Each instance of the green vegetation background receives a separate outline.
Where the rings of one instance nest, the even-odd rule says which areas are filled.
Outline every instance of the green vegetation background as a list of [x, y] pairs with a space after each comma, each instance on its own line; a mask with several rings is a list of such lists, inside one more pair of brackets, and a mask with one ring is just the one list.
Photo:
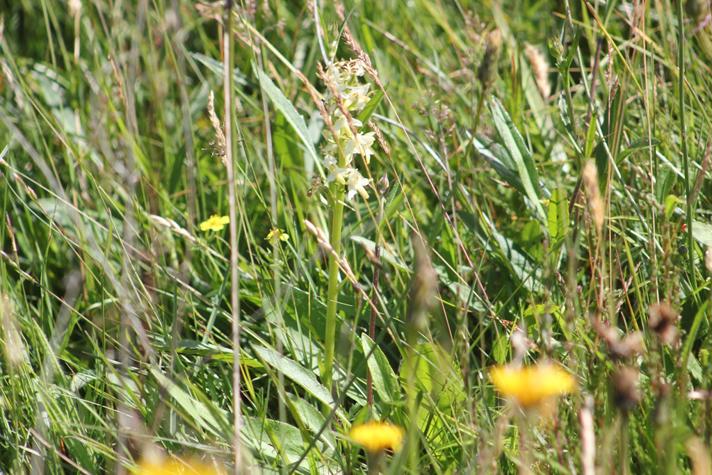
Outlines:
[[[537, 473], [585, 473], [581, 417], [592, 407], [597, 466], [605, 473], [690, 473], [710, 463], [710, 274], [705, 267], [705, 249], [712, 244], [711, 188], [708, 178], [712, 123], [712, 31], [709, 2], [558, 0], [436, 0], [319, 2], [315, 16], [314, 2], [261, 0], [238, 3], [234, 30], [236, 115], [241, 138], [236, 158], [239, 219], [243, 439], [253, 470], [311, 473], [359, 473], [367, 469], [363, 453], [344, 438], [352, 422], [377, 417], [417, 430], [421, 473], [516, 473], [523, 461]], [[176, 454], [196, 453], [231, 460], [232, 358], [228, 232], [201, 232], [196, 225], [213, 214], [228, 215], [226, 175], [207, 110], [211, 90], [222, 118], [221, 6], [183, 0], [81, 0], [78, 12], [63, 0], [1, 0], [0, 5], [0, 295], [0, 471], [25, 474], [40, 459], [46, 473], [109, 472], [136, 459], [150, 442]], [[374, 181], [385, 175], [391, 186], [346, 210], [342, 252], [361, 288], [378, 301], [377, 348], [368, 362], [370, 306], [347, 278], [340, 287], [334, 396], [319, 378], [327, 285], [326, 258], [304, 221], [328, 230], [328, 210], [312, 150], [318, 153], [322, 121], [304, 80], [324, 91], [317, 74], [322, 55], [347, 59], [366, 53], [382, 86], [370, 112], [370, 126], [383, 136], [369, 169]], [[549, 418], [527, 420], [494, 393], [486, 369], [513, 359], [558, 361], [577, 377], [579, 392], [563, 399]], [[439, 283], [436, 304], [415, 343], [408, 338], [408, 291], [414, 269], [413, 233], [428, 242]], [[666, 346], [648, 326], [650, 304], [669, 302], [680, 314], [677, 338]], [[591, 212], [591, 190], [581, 185], [582, 169], [590, 159], [596, 164], [606, 224], [598, 234]], [[416, 354], [417, 423], [408, 420], [403, 360]], [[611, 384], [621, 364], [641, 371], [637, 388]], [[641, 331], [643, 351], [617, 354], [618, 337]], [[500, 55], [486, 56], [488, 32], [501, 32]], [[389, 473], [407, 473], [403, 453], [388, 458]], [[273, 246], [265, 237], [273, 227], [285, 230], [290, 239]], [[374, 405], [367, 406], [367, 366], [374, 376]], [[336, 397], [336, 408], [325, 421], [323, 407]], [[374, 271], [380, 269], [378, 292], [374, 291]]]

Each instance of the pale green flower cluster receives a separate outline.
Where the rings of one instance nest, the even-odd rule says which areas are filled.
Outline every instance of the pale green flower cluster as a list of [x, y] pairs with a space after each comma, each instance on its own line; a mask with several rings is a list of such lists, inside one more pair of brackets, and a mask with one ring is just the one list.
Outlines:
[[[370, 84], [360, 82], [359, 78], [363, 76], [365, 71], [362, 63], [358, 60], [333, 62], [325, 71], [325, 81], [330, 85], [327, 105], [333, 124], [333, 130], [325, 130], [326, 143], [323, 149], [324, 155], [324, 166], [328, 173], [328, 181], [339, 183], [347, 187], [346, 199], [351, 200], [358, 194], [365, 199], [369, 198], [366, 188], [371, 181], [364, 177], [354, 166], [354, 157], [359, 154], [367, 165], [374, 154], [373, 146], [375, 141], [375, 132], [361, 132], [363, 126], [362, 122], [355, 118], [371, 99]], [[344, 115], [342, 108], [349, 112], [350, 119]], [[338, 160], [341, 153], [342, 159]]]

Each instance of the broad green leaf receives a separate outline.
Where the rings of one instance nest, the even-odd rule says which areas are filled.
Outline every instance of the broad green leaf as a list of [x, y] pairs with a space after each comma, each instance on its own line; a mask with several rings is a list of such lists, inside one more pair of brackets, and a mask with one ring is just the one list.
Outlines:
[[[332, 407], [334, 406], [334, 401], [328, 390], [318, 381], [313, 373], [292, 360], [276, 352], [276, 351], [260, 345], [254, 345], [253, 349], [258, 357], [260, 359], [270, 366], [282, 372], [287, 377], [305, 390], [321, 402]], [[342, 411], [337, 411], [337, 415], [345, 419], [345, 417]]]
[[[389, 251], [387, 247], [381, 246], [380, 253], [381, 258], [382, 258], [389, 263], [394, 266], [407, 271], [408, 267], [397, 257], [393, 253]], [[355, 235], [351, 236], [351, 240], [361, 245], [369, 251], [373, 253], [375, 252], [375, 242], [367, 238], [360, 236]]]
[[548, 231], [551, 238], [552, 242], [556, 242], [562, 239], [567, 235], [569, 226], [569, 221], [568, 202], [562, 188], [555, 188], [553, 192], [548, 204], [548, 212], [547, 216]]
[[[230, 434], [225, 432], [224, 428], [229, 426], [227, 414], [222, 409], [215, 407], [210, 408], [203, 402], [194, 397], [171, 380], [156, 368], [152, 368], [151, 373], [158, 382], [162, 386], [181, 409], [183, 409], [184, 413], [191, 417], [198, 427], [218, 437], [228, 438]], [[222, 421], [217, 420], [216, 415], [219, 415]]]
[[[318, 434], [322, 427], [325, 421], [324, 415], [311, 404], [302, 398], [295, 395], [289, 395], [290, 401], [294, 408], [293, 416], [314, 435]], [[336, 446], [336, 441], [331, 431], [325, 430], [320, 435], [321, 439], [327, 443], [329, 450], [333, 450]]]
[[321, 168], [319, 156], [311, 140], [304, 118], [300, 115], [292, 104], [277, 86], [271, 80], [264, 71], [256, 68], [261, 88], [274, 105], [284, 116], [291, 126], [292, 126], [302, 142], [307, 152], [308, 157]]
[[[205, 66], [213, 72], [218, 75], [222, 75], [224, 67], [222, 62], [218, 61], [203, 54], [197, 53], [191, 53], [191, 57]], [[249, 84], [245, 77], [239, 69], [235, 68], [233, 72], [234, 83], [243, 86]]]
[[[459, 369], [449, 353], [439, 345], [434, 343], [421, 343], [416, 348], [417, 357], [416, 380], [419, 389], [428, 395], [439, 409], [451, 409], [455, 405], [464, 401], [466, 396], [464, 388], [464, 383]], [[404, 381], [406, 377], [404, 373], [405, 364], [401, 368], [401, 377]]]
[[692, 234], [695, 239], [701, 244], [707, 246], [712, 247], [712, 225], [698, 221], [694, 220], [692, 226]]
[[[305, 445], [301, 432], [294, 426], [271, 419], [245, 416], [243, 422], [242, 438], [257, 456], [280, 465], [286, 463], [295, 463], [301, 455]], [[305, 460], [300, 467], [303, 474], [307, 464]]]
[[506, 182], [520, 193], [526, 194], [525, 189], [514, 167], [510, 165], [509, 157], [499, 156], [498, 151], [494, 143], [487, 146], [477, 139], [473, 139], [473, 146], [478, 154], [488, 162], [505, 182]]
[[547, 219], [540, 201], [542, 192], [539, 184], [539, 180], [534, 162], [519, 132], [499, 101], [494, 97], [490, 104], [490, 108], [494, 122], [495, 127], [503, 143], [514, 163], [518, 174], [524, 188], [526, 196], [531, 204], [534, 208], [538, 216], [543, 222]]
[[[397, 377], [386, 357], [383, 353], [380, 348], [376, 347], [367, 363], [373, 382], [374, 390], [381, 400], [388, 402], [394, 402], [399, 400], [401, 396], [400, 388]], [[375, 343], [366, 333], [362, 333], [361, 340], [364, 355], [368, 355], [373, 347]]]
[[362, 111], [359, 114], [357, 118], [360, 121], [365, 124], [370, 118], [384, 97], [384, 93], [379, 89], [374, 92], [373, 95]]
[[502, 365], [507, 361], [508, 357], [509, 349], [510, 345], [508, 336], [502, 332], [496, 338], [494, 342], [493, 349], [493, 356], [496, 363]]

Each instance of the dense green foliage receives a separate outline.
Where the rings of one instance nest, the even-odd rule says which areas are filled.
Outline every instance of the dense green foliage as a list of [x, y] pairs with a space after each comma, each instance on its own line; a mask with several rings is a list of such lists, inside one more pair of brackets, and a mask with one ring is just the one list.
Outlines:
[[[233, 19], [238, 268], [241, 358], [242, 446], [247, 454], [243, 472], [365, 473], [367, 456], [346, 437], [353, 423], [382, 418], [408, 429], [405, 449], [385, 457], [384, 472], [405, 473], [590, 473], [589, 458], [605, 473], [689, 473], [709, 462], [712, 431], [710, 293], [712, 230], [712, 187], [708, 179], [712, 147], [712, 12], [708, 1], [532, 0], [388, 0], [304, 1], [238, 1]], [[233, 356], [229, 229], [203, 232], [198, 225], [212, 215], [230, 215], [224, 149], [208, 111], [211, 90], [218, 119], [224, 121], [223, 5], [180, 0], [0, 0], [0, 473], [103, 473], [131, 467], [152, 444], [170, 453], [212, 456], [232, 467], [233, 405]], [[327, 60], [360, 58], [373, 66], [363, 78], [374, 93], [359, 118], [378, 137], [370, 164], [357, 165], [372, 180], [367, 200], [358, 195], [344, 207], [340, 256], [350, 269], [339, 273], [333, 392], [326, 387], [323, 364], [330, 254], [316, 234], [329, 235], [333, 190], [321, 168], [325, 132], [319, 96], [328, 92], [319, 72]], [[554, 360], [576, 377], [578, 390], [537, 416], [498, 396], [487, 373], [493, 365]], [[373, 377], [373, 405], [368, 404], [367, 370]], [[265, 239], [275, 227], [290, 238]], [[429, 277], [437, 276], [437, 293], [428, 293]], [[370, 318], [377, 320], [373, 340], [368, 335]], [[432, 258], [418, 250], [421, 237]]]

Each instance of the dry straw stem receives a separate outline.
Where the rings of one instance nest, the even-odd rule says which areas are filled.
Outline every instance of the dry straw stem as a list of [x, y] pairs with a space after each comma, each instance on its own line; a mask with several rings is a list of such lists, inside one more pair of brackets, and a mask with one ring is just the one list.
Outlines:
[[703, 440], [697, 437], [691, 437], [685, 444], [686, 451], [692, 463], [692, 475], [712, 475], [712, 460], [708, 447]]
[[596, 448], [594, 424], [593, 413], [594, 402], [592, 396], [587, 396], [585, 400], [584, 404], [579, 413], [579, 419], [581, 426], [581, 462], [583, 475], [595, 475], [595, 464]]
[[224, 112], [225, 165], [227, 170], [229, 193], [228, 192], [229, 213], [231, 288], [231, 308], [233, 360], [232, 376], [233, 418], [233, 459], [235, 470], [239, 471], [242, 467], [241, 446], [241, 380], [240, 359], [241, 355], [240, 334], [239, 261], [237, 220], [238, 220], [237, 208], [236, 181], [234, 166], [234, 157], [236, 146], [236, 138], [233, 132], [233, 118], [232, 113], [235, 109], [232, 91], [233, 87], [233, 60], [232, 14], [233, 0], [226, 0], [224, 9], [223, 50], [225, 56], [223, 62]]

